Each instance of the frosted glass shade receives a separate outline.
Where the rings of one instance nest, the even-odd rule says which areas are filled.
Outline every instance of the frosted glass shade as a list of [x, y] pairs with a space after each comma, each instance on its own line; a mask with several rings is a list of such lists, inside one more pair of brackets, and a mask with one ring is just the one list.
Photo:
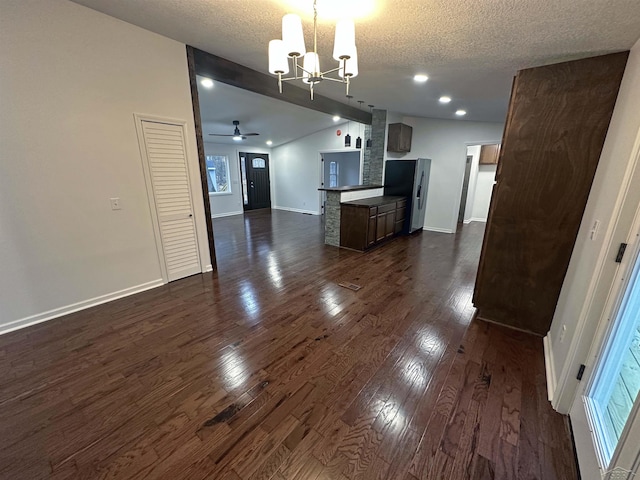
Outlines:
[[304, 69], [303, 76], [303, 83], [311, 83], [309, 79], [310, 74], [313, 76], [317, 76], [321, 72], [320, 68], [319, 57], [316, 53], [310, 52], [305, 54], [304, 58], [303, 69]]
[[333, 56], [335, 60], [340, 60], [344, 58], [349, 58], [354, 55], [356, 49], [355, 40], [355, 28], [353, 20], [344, 19], [339, 21], [336, 25], [334, 47]]
[[306, 51], [301, 19], [297, 14], [286, 14], [282, 20], [282, 36], [286, 52], [289, 57], [295, 57], [304, 55]]
[[338, 72], [339, 75], [342, 79], [346, 76], [352, 78], [356, 77], [358, 74], [358, 61], [357, 50], [354, 49], [352, 57], [345, 61], [345, 66], [344, 68], [341, 66]]
[[269, 72], [272, 74], [287, 74], [289, 71], [289, 64], [283, 40], [278, 39], [269, 41]]

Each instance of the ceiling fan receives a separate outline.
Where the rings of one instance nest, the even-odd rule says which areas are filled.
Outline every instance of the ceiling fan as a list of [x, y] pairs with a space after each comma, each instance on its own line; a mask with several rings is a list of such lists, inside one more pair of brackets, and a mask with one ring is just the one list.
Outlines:
[[232, 122], [235, 127], [233, 134], [220, 134], [210, 133], [209, 135], [213, 136], [232, 137], [234, 138], [232, 139], [238, 141], [246, 139], [249, 136], [256, 136], [260, 133], [241, 133], [239, 127], [239, 121], [235, 120]]

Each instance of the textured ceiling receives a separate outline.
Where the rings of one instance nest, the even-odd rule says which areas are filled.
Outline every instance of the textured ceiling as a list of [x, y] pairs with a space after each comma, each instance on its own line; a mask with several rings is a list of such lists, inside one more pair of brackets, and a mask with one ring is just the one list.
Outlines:
[[[335, 123], [332, 116], [231, 86], [216, 82], [212, 89], [203, 88], [199, 81], [198, 86], [204, 141], [208, 142], [232, 144], [243, 146], [258, 146], [267, 147], [266, 141], [271, 140], [274, 147], [330, 127], [345, 129], [344, 121]], [[229, 137], [209, 136], [210, 133], [232, 134], [234, 130], [233, 120], [241, 121], [239, 127], [242, 133], [257, 132], [259, 136], [248, 137], [239, 143]], [[351, 121], [351, 129], [357, 128], [358, 123]]]
[[[628, 49], [640, 38], [640, 0], [375, 0], [376, 8], [373, 14], [356, 22], [360, 75], [353, 82], [352, 93], [357, 100], [409, 115], [452, 119], [456, 107], [468, 110], [467, 120], [504, 121], [512, 77], [517, 69]], [[267, 72], [267, 44], [270, 39], [280, 38], [281, 18], [295, 3], [308, 7], [309, 0], [162, 0], [74, 0], [79, 3], [150, 30], [263, 72]], [[321, 21], [319, 27], [319, 52], [325, 70], [332, 62], [333, 22]], [[344, 102], [342, 85], [326, 82], [316, 88], [319, 93]], [[302, 13], [308, 50], [311, 44], [311, 11], [307, 8]], [[416, 85], [411, 79], [416, 72], [426, 72], [431, 78], [426, 84]], [[448, 93], [454, 100], [447, 106], [438, 105], [437, 98]]]

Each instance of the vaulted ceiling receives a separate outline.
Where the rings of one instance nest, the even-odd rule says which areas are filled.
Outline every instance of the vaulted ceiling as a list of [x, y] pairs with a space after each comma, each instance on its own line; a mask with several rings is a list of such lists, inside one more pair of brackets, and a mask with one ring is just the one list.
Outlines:
[[[518, 69], [628, 49], [640, 38], [640, 0], [341, 0], [343, 6], [355, 1], [366, 1], [375, 3], [372, 14], [355, 21], [361, 75], [353, 80], [352, 90], [354, 101], [361, 100], [392, 111], [423, 117], [454, 118], [453, 112], [459, 107], [467, 110], [466, 120], [504, 121], [512, 77]], [[281, 37], [281, 16], [291, 10], [302, 15], [308, 49], [310, 49], [312, 28], [311, 0], [73, 0], [79, 3], [144, 28], [266, 73], [268, 40]], [[323, 69], [330, 68], [334, 21], [320, 18], [318, 43]], [[319, 93], [345, 102], [342, 85], [325, 82], [316, 88]], [[426, 84], [415, 84], [412, 79], [415, 73], [427, 73], [430, 78]], [[437, 102], [440, 95], [450, 95], [454, 100], [446, 107]]]

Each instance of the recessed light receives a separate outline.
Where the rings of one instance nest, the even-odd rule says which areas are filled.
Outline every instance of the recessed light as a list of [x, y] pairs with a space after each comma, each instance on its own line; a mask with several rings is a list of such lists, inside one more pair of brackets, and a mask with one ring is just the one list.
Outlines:
[[201, 83], [202, 86], [209, 89], [213, 87], [214, 85], [214, 83], [212, 79], [207, 78], [203, 78], [200, 83]]
[[467, 112], [464, 110], [460, 109], [455, 112], [455, 114], [458, 116], [462, 116], [466, 115]]
[[445, 104], [450, 103], [452, 99], [448, 96], [443, 96], [439, 98], [439, 102]]
[[267, 143], [266, 144], [270, 146], [271, 145], [274, 143], [270, 140], [269, 140], [265, 142]]
[[341, 118], [340, 116], [336, 115], [334, 117], [333, 115], [333, 120], [334, 122], [338, 122]]
[[416, 74], [414, 77], [414, 81], [418, 82], [419, 83], [423, 83], [427, 81], [429, 77], [425, 74]]

